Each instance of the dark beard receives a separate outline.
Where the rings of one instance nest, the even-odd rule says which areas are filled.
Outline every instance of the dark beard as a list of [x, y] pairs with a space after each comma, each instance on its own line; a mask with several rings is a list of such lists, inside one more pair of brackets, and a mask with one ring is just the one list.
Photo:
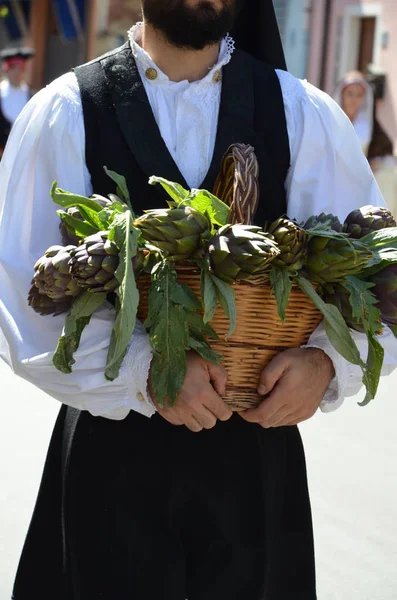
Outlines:
[[162, 32], [169, 43], [177, 47], [197, 50], [201, 50], [207, 46], [215, 44], [222, 40], [232, 28], [235, 17], [235, 2], [224, 0], [223, 8], [217, 11], [210, 1], [203, 0], [194, 8], [185, 5], [185, 0], [142, 0], [143, 15], [146, 21], [156, 29]]

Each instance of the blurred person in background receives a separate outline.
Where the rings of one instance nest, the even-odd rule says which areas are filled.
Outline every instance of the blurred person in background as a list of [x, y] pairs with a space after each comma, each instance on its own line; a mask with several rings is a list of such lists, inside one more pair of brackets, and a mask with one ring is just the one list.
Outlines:
[[397, 159], [393, 151], [393, 143], [382, 127], [376, 117], [376, 103], [374, 91], [362, 73], [355, 71], [347, 74], [338, 85], [334, 94], [334, 100], [340, 105], [351, 121], [359, 138], [364, 152], [369, 162], [388, 208], [397, 216]]
[[7, 49], [0, 52], [0, 58], [2, 62], [2, 69], [4, 77], [0, 84], [0, 158], [2, 155], [12, 127], [17, 118], [31, 97], [32, 93], [25, 79], [28, 60], [34, 57], [34, 51], [29, 48], [16, 48], [12, 49]]

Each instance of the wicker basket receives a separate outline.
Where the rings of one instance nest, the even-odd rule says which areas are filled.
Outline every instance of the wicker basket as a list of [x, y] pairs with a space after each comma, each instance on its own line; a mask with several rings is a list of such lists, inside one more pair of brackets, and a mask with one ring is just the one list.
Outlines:
[[[233, 335], [225, 342], [225, 336], [229, 329], [229, 320], [218, 306], [211, 324], [219, 336], [219, 340], [210, 342], [213, 349], [224, 357], [223, 363], [229, 374], [227, 392], [225, 400], [234, 412], [238, 412], [257, 406], [263, 400], [256, 391], [261, 371], [277, 353], [288, 348], [298, 347], [307, 342], [311, 334], [322, 319], [322, 315], [314, 306], [308, 297], [299, 289], [294, 287], [291, 293], [286, 314], [286, 320], [283, 325], [278, 315], [276, 302], [269, 285], [252, 285], [245, 283], [236, 285], [236, 306], [237, 310], [236, 329]], [[147, 317], [150, 276], [140, 276], [137, 281], [140, 294], [138, 317], [143, 320]], [[178, 281], [189, 286], [199, 297], [200, 293], [200, 274], [196, 271], [178, 270]]]

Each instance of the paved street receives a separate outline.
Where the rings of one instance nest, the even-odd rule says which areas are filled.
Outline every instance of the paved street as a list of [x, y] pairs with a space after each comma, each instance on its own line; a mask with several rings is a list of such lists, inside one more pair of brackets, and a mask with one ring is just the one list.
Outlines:
[[[364, 409], [359, 408], [353, 399], [334, 415], [319, 415], [302, 428], [306, 445], [316, 532], [319, 591], [319, 600], [397, 600], [397, 439], [396, 432], [397, 410], [397, 375], [383, 382], [381, 395], [376, 403]], [[57, 403], [10, 374], [4, 365], [0, 363], [1, 398], [0, 439], [0, 600], [9, 600], [12, 582], [20, 551], [33, 507], [49, 437], [58, 408]]]

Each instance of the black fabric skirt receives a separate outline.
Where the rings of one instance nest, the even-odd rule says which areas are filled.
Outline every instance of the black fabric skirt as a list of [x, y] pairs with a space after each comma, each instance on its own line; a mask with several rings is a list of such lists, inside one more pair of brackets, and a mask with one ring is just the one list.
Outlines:
[[246, 423], [237, 414], [227, 423], [220, 423], [212, 430], [194, 434], [185, 428], [172, 426], [157, 415], [150, 420], [133, 412], [122, 422], [93, 417], [88, 413], [62, 407], [53, 433], [38, 499], [18, 569], [13, 596], [15, 600], [261, 600], [316, 600], [313, 537], [304, 454], [299, 431], [295, 427], [264, 430], [258, 426]]

